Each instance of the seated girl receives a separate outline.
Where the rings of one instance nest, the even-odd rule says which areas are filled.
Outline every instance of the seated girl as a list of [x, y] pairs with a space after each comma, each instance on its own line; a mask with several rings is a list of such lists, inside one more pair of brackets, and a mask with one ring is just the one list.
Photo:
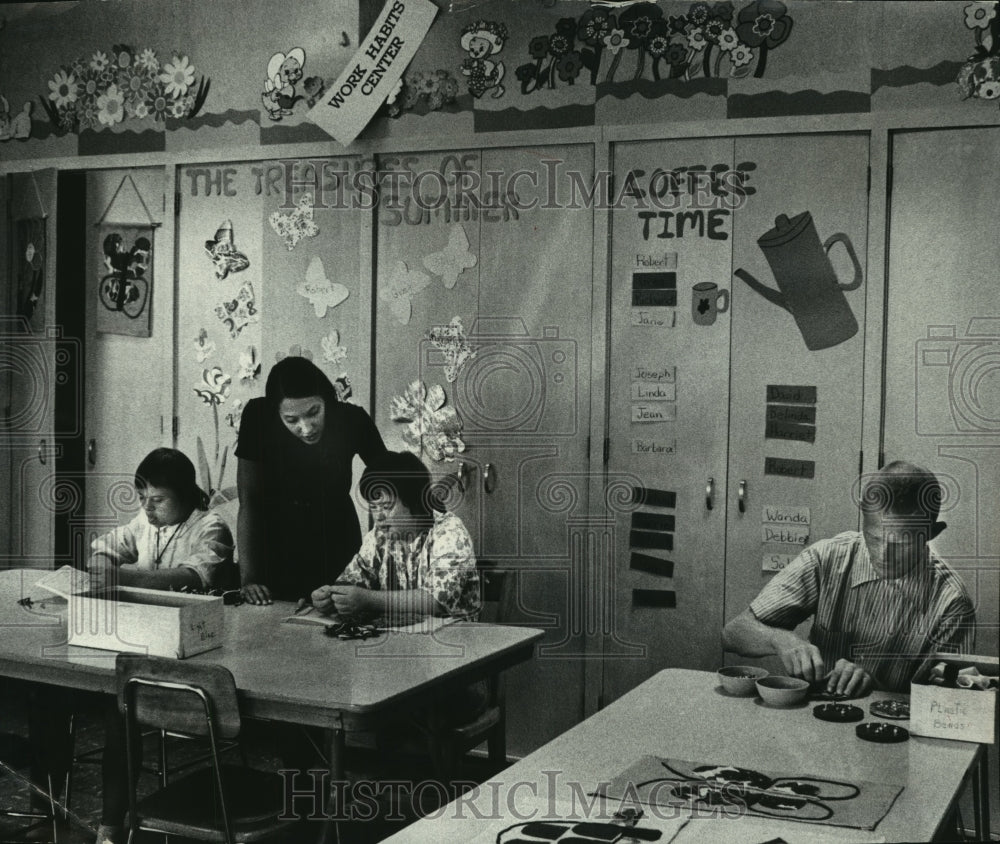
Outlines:
[[374, 526], [363, 539], [361, 547], [334, 584], [320, 587], [312, 592], [312, 604], [321, 612], [352, 619], [386, 617], [393, 624], [431, 615], [476, 620], [480, 610], [479, 582], [470, 536], [458, 515], [436, 511], [430, 474], [419, 458], [409, 453], [387, 452], [368, 463], [358, 486], [372, 513]]
[[207, 510], [207, 495], [197, 486], [194, 466], [187, 456], [175, 449], [157, 448], [147, 455], [136, 469], [134, 483], [143, 509], [129, 523], [93, 540], [89, 570], [96, 583], [162, 589], [189, 587], [195, 589], [226, 588], [235, 577], [232, 535], [224, 520], [214, 512]]

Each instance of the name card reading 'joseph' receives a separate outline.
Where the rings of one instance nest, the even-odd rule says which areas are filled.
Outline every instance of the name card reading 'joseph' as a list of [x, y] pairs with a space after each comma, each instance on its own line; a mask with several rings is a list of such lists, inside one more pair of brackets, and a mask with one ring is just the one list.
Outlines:
[[645, 366], [637, 365], [631, 369], [630, 373], [632, 382], [652, 383], [661, 384], [674, 384], [676, 381], [676, 366]]

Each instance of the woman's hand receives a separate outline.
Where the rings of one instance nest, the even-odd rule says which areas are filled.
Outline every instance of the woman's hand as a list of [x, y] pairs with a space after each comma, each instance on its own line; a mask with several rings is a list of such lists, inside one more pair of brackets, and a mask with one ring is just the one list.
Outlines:
[[262, 584], [254, 583], [246, 583], [241, 588], [241, 594], [244, 602], [256, 605], [268, 605], [272, 603], [272, 599], [268, 587]]
[[333, 586], [321, 586], [312, 592], [310, 598], [312, 604], [315, 609], [324, 614], [330, 614], [335, 610], [332, 594]]
[[328, 587], [337, 614], [346, 617], [357, 617], [373, 609], [371, 591], [362, 587], [340, 584]]

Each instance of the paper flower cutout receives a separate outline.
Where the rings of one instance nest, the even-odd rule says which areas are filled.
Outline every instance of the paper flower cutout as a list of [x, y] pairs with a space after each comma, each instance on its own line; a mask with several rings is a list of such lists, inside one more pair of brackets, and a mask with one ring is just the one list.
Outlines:
[[451, 289], [455, 286], [458, 276], [467, 269], [476, 266], [478, 259], [476, 255], [469, 251], [469, 242], [463, 226], [455, 224], [450, 231], [448, 243], [442, 251], [429, 254], [423, 260], [423, 264], [431, 273], [441, 276], [447, 289]]
[[193, 340], [197, 362], [202, 363], [216, 351], [216, 344], [208, 338], [208, 333], [206, 329], [202, 328], [199, 332], [198, 336]]
[[347, 402], [353, 394], [352, 390], [351, 383], [346, 373], [342, 373], [333, 380], [333, 386], [339, 401], [343, 402]]
[[305, 192], [300, 199], [296, 208], [287, 213], [276, 211], [269, 216], [269, 223], [276, 234], [283, 239], [288, 250], [292, 251], [302, 237], [314, 237], [320, 232], [313, 218], [313, 196], [311, 192]]
[[313, 307], [317, 318], [325, 317], [328, 309], [336, 307], [349, 297], [349, 290], [345, 285], [331, 281], [327, 278], [324, 266], [321, 258], [313, 255], [307, 268], [305, 280], [298, 285], [296, 289], [299, 294], [309, 299]]
[[194, 386], [195, 393], [207, 404], [216, 406], [224, 402], [230, 393], [231, 376], [225, 374], [221, 368], [217, 366], [210, 369], [204, 369], [202, 375], [202, 382]]
[[339, 364], [346, 358], [347, 352], [346, 347], [339, 345], [340, 341], [339, 331], [336, 329], [332, 329], [327, 336], [321, 339], [321, 343], [324, 361], [335, 366]]
[[394, 316], [399, 323], [404, 325], [409, 323], [412, 311], [412, 296], [427, 286], [430, 282], [430, 277], [426, 274], [419, 270], [409, 270], [404, 262], [398, 260], [392, 268], [386, 284], [379, 289], [379, 299], [388, 302]]
[[275, 358], [276, 362], [280, 361], [287, 356], [298, 357], [302, 357], [311, 361], [313, 360], [313, 353], [308, 348], [304, 349], [298, 344], [290, 345], [288, 352], [278, 351], [275, 354]]
[[241, 399], [236, 399], [230, 404], [231, 410], [225, 416], [226, 423], [238, 434], [242, 413], [245, 407], [245, 402]]
[[235, 298], [221, 302], [214, 310], [215, 314], [229, 332], [232, 339], [236, 339], [247, 324], [258, 322], [258, 316], [252, 284], [246, 281], [240, 288]]
[[402, 396], [396, 396], [391, 400], [390, 417], [393, 421], [407, 423], [402, 435], [405, 447], [419, 457], [422, 451], [435, 461], [454, 460], [457, 455], [465, 450], [465, 445], [460, 436], [462, 422], [453, 408], [444, 406], [446, 399], [444, 389], [439, 385], [434, 385], [428, 390], [420, 379], [409, 384]]
[[469, 345], [460, 316], [455, 316], [447, 326], [434, 326], [429, 333], [429, 338], [433, 346], [441, 351], [445, 360], [445, 377], [449, 383], [455, 381], [459, 372], [468, 360], [476, 357], [476, 351]]
[[247, 347], [245, 351], [241, 352], [239, 358], [239, 363], [240, 367], [239, 376], [241, 383], [245, 384], [250, 384], [261, 374], [261, 364], [258, 357], [256, 348], [252, 345]]
[[246, 256], [235, 248], [233, 237], [233, 228], [231, 220], [225, 220], [217, 231], [213, 240], [205, 240], [205, 251], [215, 264], [215, 276], [221, 280], [226, 278], [228, 274], [242, 271], [248, 268], [250, 263]]

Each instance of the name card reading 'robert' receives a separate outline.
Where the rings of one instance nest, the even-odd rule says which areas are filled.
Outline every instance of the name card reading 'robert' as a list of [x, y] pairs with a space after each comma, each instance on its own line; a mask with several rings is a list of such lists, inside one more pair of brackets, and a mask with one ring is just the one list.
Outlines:
[[676, 403], [633, 403], [631, 407], [631, 422], [636, 423], [650, 423], [676, 420]]
[[630, 387], [630, 392], [631, 400], [636, 401], [642, 400], [649, 401], [676, 401], [676, 385], [673, 383], [651, 384], [640, 382], [633, 382]]
[[789, 554], [765, 554], [762, 559], [762, 565], [761, 570], [765, 572], [775, 572], [781, 570], [794, 560], [797, 555]]
[[809, 526], [785, 526], [765, 524], [762, 528], [762, 542], [768, 544], [788, 544], [802, 546], [807, 544], [809, 536]]

